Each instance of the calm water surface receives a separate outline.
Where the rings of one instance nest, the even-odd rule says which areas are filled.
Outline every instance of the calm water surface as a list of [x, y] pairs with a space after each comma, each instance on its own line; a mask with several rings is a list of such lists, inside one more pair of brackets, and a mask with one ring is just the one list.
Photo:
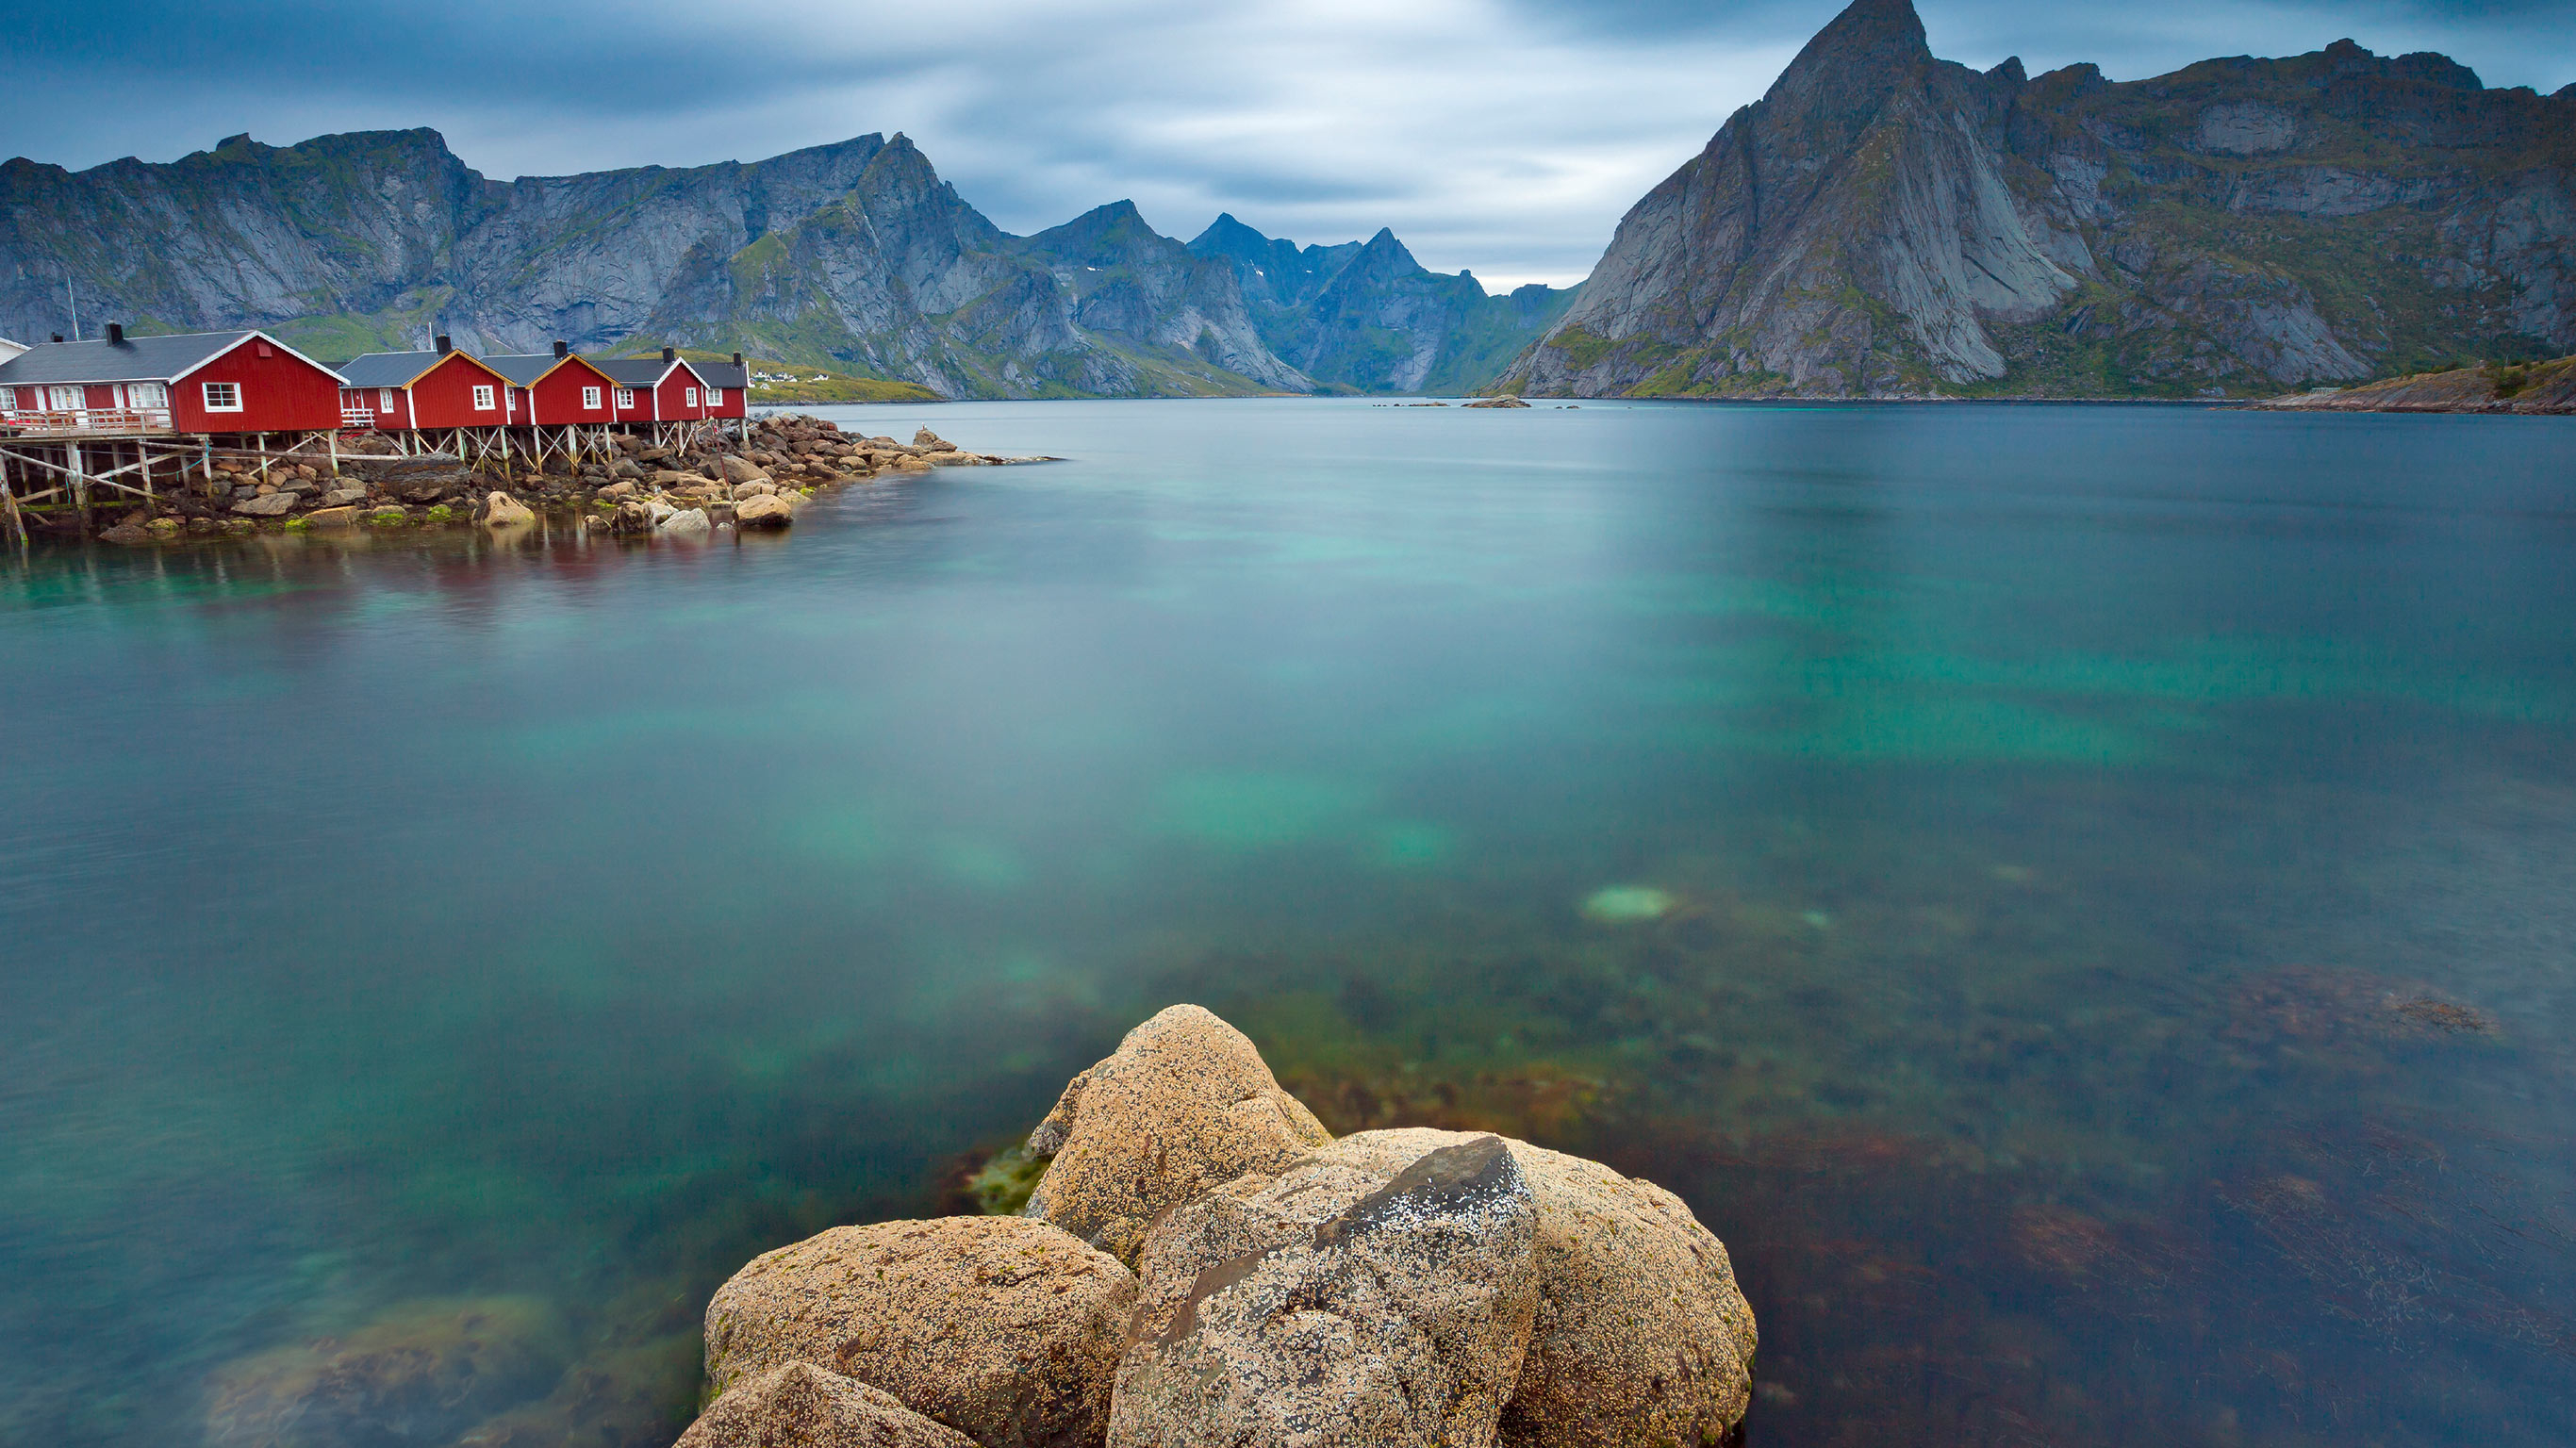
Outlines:
[[959, 1167], [1029, 1128], [1067, 1077], [1153, 1008], [1190, 998], [1229, 1015], [1337, 1129], [1415, 1122], [1498, 1128], [1601, 1157], [1679, 1189], [1728, 1243], [1763, 1328], [1754, 1444], [2564, 1444], [2576, 1431], [2576, 424], [2548, 420], [2265, 416], [2161, 410], [1593, 407], [1504, 413], [1264, 401], [846, 409], [845, 423], [1075, 459], [1045, 468], [946, 471], [818, 501], [791, 537], [684, 547], [468, 538], [282, 539], [164, 554], [59, 549], [0, 567], [0, 1278], [0, 1442], [34, 1444], [664, 1444], [690, 1408], [705, 1294], [751, 1254], [837, 1222], [952, 1208]]

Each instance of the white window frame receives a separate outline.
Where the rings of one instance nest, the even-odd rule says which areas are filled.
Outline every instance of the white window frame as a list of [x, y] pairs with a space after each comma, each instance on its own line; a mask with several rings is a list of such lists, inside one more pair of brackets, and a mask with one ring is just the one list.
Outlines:
[[473, 407], [477, 412], [498, 410], [498, 402], [494, 386], [489, 383], [474, 386], [473, 393]]
[[[86, 386], [78, 384], [48, 386], [44, 393], [46, 410], [54, 412], [78, 412], [87, 410]], [[229, 386], [233, 384], [219, 384]]]
[[18, 390], [14, 387], [0, 388], [0, 414], [14, 415], [18, 410], [17, 398]]
[[616, 391], [616, 406], [623, 411], [635, 408], [635, 391], [630, 387], [619, 387]]
[[582, 405], [585, 410], [598, 410], [602, 405], [602, 389], [596, 385], [583, 388], [583, 401]]
[[201, 384], [201, 396], [204, 410], [210, 413], [238, 413], [244, 409], [239, 384], [231, 382], [208, 381]]
[[396, 393], [394, 388], [378, 388], [377, 411], [382, 414], [392, 414], [396, 409]]
[[684, 406], [693, 407], [698, 406], [698, 389], [693, 386], [684, 388]]

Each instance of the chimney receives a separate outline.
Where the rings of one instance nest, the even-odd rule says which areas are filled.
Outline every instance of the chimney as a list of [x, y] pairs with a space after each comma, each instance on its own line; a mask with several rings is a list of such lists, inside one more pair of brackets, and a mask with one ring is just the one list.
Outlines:
[[567, 341], [557, 339], [553, 344], [553, 356], [558, 359], [568, 358], [569, 353], [569, 345]]
[[738, 351], [732, 354], [732, 362], [736, 367], [740, 367], [744, 365], [744, 354]]
[[676, 351], [675, 347], [665, 346], [661, 352], [661, 358], [666, 364], [676, 360]]
[[435, 337], [435, 350], [442, 355], [449, 353], [454, 350], [451, 336], [444, 334], [440, 334]]
[[50, 339], [52, 343], [59, 344], [63, 343], [65, 339], [64, 335], [60, 333], [52, 333]]
[[109, 322], [106, 329], [106, 339], [110, 345], [122, 345], [125, 341], [125, 330], [122, 324], [117, 322]]

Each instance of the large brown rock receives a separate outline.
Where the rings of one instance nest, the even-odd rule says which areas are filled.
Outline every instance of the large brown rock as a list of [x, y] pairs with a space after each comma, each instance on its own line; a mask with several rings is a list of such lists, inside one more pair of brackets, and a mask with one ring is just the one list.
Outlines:
[[916, 1413], [882, 1390], [799, 1362], [761, 1374], [718, 1399], [680, 1438], [673, 1448], [977, 1448], [972, 1439]]
[[1155, 1216], [1211, 1188], [1251, 1172], [1277, 1171], [1331, 1138], [1311, 1112], [1280, 1086], [1249, 1039], [1204, 1008], [1183, 1004], [1167, 1008], [1130, 1032], [1113, 1054], [1075, 1077], [1028, 1141], [1032, 1153], [1053, 1158], [1029, 1200], [1026, 1215], [1052, 1223], [1130, 1262]]
[[[1502, 1422], [1500, 1442], [1518, 1448], [1638, 1448], [1722, 1442], [1747, 1410], [1756, 1335], [1753, 1316], [1734, 1278], [1726, 1249], [1673, 1193], [1584, 1159], [1509, 1140], [1509, 1148], [1532, 1184], [1536, 1205], [1536, 1252], [1540, 1294], [1533, 1340]], [[1356, 1133], [1321, 1149], [1316, 1160], [1372, 1174], [1389, 1172], [1431, 1150], [1479, 1139], [1457, 1132], [1410, 1128]]]
[[1320, 1160], [1240, 1179], [1177, 1208], [1156, 1227], [1142, 1255], [1144, 1275], [1130, 1348], [1120, 1363], [1109, 1440], [1118, 1448], [1489, 1448], [1520, 1368], [1538, 1303], [1534, 1202], [1529, 1182], [1501, 1138], [1483, 1137], [1430, 1152], [1392, 1176]]
[[985, 1448], [1070, 1448], [1101, 1442], [1109, 1410], [1110, 1390], [1135, 1292], [1134, 1278], [1121, 1264], [1053, 1227], [1019, 1218], [958, 1217], [838, 1228], [755, 1259], [713, 1295], [705, 1320], [708, 1382], [720, 1392], [788, 1362], [807, 1362], [885, 1389], [912, 1409], [971, 1436]]
[[718, 459], [724, 481], [729, 484], [736, 485], [767, 480], [767, 476], [759, 466], [746, 457], [728, 454]]
[[535, 513], [505, 492], [496, 489], [485, 498], [484, 525], [495, 529], [529, 524], [535, 521]]
[[793, 508], [785, 499], [775, 494], [756, 494], [734, 504], [734, 517], [737, 527], [743, 529], [776, 529], [790, 527], [793, 522]]

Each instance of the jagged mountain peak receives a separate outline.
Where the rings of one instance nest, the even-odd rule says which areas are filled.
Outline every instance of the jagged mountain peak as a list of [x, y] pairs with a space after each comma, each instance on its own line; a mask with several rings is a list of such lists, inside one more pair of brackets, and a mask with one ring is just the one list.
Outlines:
[[2437, 54], [2379, 58], [2348, 39], [2303, 57], [2213, 59], [2149, 80], [2114, 84], [2088, 64], [2029, 79], [2016, 59], [1982, 74], [1931, 56], [1919, 18], [1905, 0], [1858, 0], [1807, 45], [1761, 101], [1735, 114], [1702, 151], [1631, 210], [1572, 311], [1503, 381], [1540, 392], [1751, 395], [1918, 395], [2010, 386], [2053, 395], [2229, 395], [2472, 361], [2500, 345], [2548, 356], [2576, 347], [2576, 232], [2520, 218], [2560, 214], [2576, 178], [2576, 115], [2526, 92], [2485, 90], [2473, 72]]

